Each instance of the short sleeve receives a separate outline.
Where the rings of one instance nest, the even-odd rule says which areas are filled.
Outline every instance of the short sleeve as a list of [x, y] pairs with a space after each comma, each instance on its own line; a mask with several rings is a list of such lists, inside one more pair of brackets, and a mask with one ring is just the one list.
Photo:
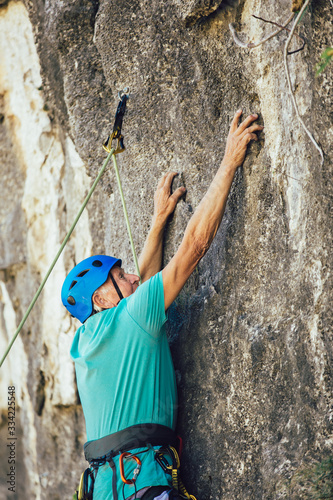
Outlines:
[[162, 327], [167, 319], [165, 311], [162, 273], [160, 272], [138, 287], [138, 289], [127, 300], [127, 310], [132, 319], [144, 330], [152, 336], [158, 339]]

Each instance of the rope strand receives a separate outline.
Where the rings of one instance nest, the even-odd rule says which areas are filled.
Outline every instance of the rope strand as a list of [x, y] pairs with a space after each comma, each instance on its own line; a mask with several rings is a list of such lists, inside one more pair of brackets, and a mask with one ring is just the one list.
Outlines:
[[66, 245], [90, 198], [91, 197], [111, 158], [111, 156], [114, 156], [114, 149], [113, 147], [104, 162], [102, 167], [89, 192], [86, 197], [76, 217], [56, 255], [44, 279], [38, 289], [29, 306], [16, 331], [3, 356], [0, 362], [0, 367], [1, 367], [26, 321], [30, 313], [43, 289], [51, 273], [63, 250]]
[[123, 208], [124, 216], [126, 223], [128, 234], [130, 241], [133, 257], [137, 274], [139, 276], [140, 280], [140, 285], [141, 283], [141, 277], [136, 253], [132, 235], [129, 220], [124, 196], [118, 168], [117, 166], [116, 155], [113, 155], [113, 162], [115, 170], [121, 199]]

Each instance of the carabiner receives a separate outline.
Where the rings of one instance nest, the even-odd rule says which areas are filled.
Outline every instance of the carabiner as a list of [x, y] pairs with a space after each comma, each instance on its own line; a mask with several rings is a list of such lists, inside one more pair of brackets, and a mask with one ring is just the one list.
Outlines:
[[172, 467], [168, 462], [164, 456], [164, 454], [166, 450], [165, 449], [155, 450], [155, 459], [159, 465], [160, 465], [164, 472], [171, 475], [172, 473]]
[[125, 87], [123, 90], [118, 92], [119, 101], [120, 100], [122, 100], [123, 96], [126, 95], [127, 95], [128, 98], [129, 96], [129, 87]]
[[[134, 484], [139, 474], [141, 469], [141, 464], [142, 466], [140, 459], [136, 456], [128, 452], [123, 452], [120, 456], [119, 460], [120, 470], [121, 480], [122, 478], [123, 483], [128, 484]], [[137, 466], [134, 470], [132, 479], [126, 479], [124, 471], [124, 465], [123, 461], [125, 457], [131, 458], [135, 460], [137, 464]]]
[[103, 144], [103, 148], [106, 152], [110, 153], [110, 152], [112, 148], [112, 143], [113, 139], [117, 139], [117, 146], [115, 149], [114, 154], [122, 153], [125, 149], [123, 136], [121, 135], [118, 137], [114, 137], [114, 133], [109, 136]]

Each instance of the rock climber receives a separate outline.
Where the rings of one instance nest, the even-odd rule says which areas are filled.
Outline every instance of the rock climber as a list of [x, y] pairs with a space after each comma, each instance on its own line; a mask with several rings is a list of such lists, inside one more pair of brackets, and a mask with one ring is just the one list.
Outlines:
[[233, 118], [227, 140], [224, 158], [208, 190], [188, 223], [182, 242], [173, 258], [161, 272], [164, 227], [186, 190], [181, 186], [172, 195], [171, 186], [176, 172], [166, 173], [159, 182], [154, 198], [154, 212], [151, 227], [138, 263], [143, 283], [139, 287], [139, 277], [125, 272], [119, 259], [102, 255], [93, 256], [78, 264], [67, 276], [62, 289], [62, 301], [69, 312], [83, 323], [76, 332], [71, 349], [71, 355], [75, 365], [78, 389], [84, 413], [88, 441], [85, 445], [85, 454], [90, 465], [82, 479], [84, 487], [80, 497], [98, 500], [111, 500], [124, 499], [163, 500], [179, 498], [173, 488], [170, 468], [175, 457], [167, 454], [159, 453], [160, 449], [170, 450], [176, 446], [175, 435], [177, 400], [174, 370], [165, 330], [166, 312], [213, 241], [222, 219], [231, 185], [237, 168], [243, 164], [249, 142], [258, 139], [256, 134], [264, 128], [256, 123], [257, 115], [251, 115], [239, 124], [243, 110], [238, 110]]

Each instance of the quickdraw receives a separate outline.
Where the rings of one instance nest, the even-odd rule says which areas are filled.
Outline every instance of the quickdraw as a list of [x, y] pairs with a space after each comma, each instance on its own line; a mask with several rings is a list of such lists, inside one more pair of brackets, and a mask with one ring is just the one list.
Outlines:
[[[76, 499], [79, 500], [92, 500], [93, 498], [93, 491], [95, 478], [94, 476], [94, 472], [89, 468], [87, 468], [82, 474], [80, 480], [78, 491], [76, 491]], [[90, 479], [90, 486], [89, 483], [89, 477]]]
[[[162, 468], [164, 472], [171, 475], [172, 479], [172, 486], [174, 490], [178, 492], [178, 495], [185, 499], [192, 500], [196, 500], [196, 497], [188, 493], [179, 475], [180, 461], [179, 456], [175, 448], [171, 446], [162, 447], [155, 452], [155, 459], [159, 464]], [[170, 465], [168, 461], [165, 457], [167, 454], [171, 459], [172, 464]]]
[[[127, 86], [124, 90], [118, 93], [120, 101], [117, 108], [113, 130], [106, 140], [103, 144], [103, 149], [109, 153], [113, 151], [112, 157], [117, 180], [120, 195], [122, 203], [124, 216], [132, 251], [136, 272], [139, 277], [141, 285], [141, 277], [136, 253], [133, 240], [124, 196], [115, 154], [123, 152], [125, 148], [121, 132], [123, 119], [126, 109], [126, 105], [129, 95], [129, 89]], [[116, 150], [112, 146], [112, 142], [115, 138], [117, 142]]]
[[114, 155], [123, 152], [125, 148], [123, 140], [123, 136], [121, 135], [121, 131], [123, 119], [126, 109], [126, 105], [128, 98], [128, 94], [129, 90], [127, 86], [123, 91], [119, 92], [118, 94], [120, 101], [117, 108], [113, 130], [112, 135], [111, 133], [103, 144], [104, 151], [110, 152], [112, 148], [112, 141], [117, 138], [117, 146], [114, 151]]
[[[115, 155], [125, 150], [123, 139], [121, 133], [122, 123], [125, 112], [129, 89], [125, 88], [124, 90], [118, 93], [120, 100], [117, 110], [112, 134], [108, 138], [102, 146], [108, 153], [107, 157], [84, 201], [76, 217], [62, 243], [42, 282], [39, 287], [9, 344], [5, 352], [0, 361], [0, 367], [1, 367], [12, 347], [42, 291], [52, 271], [64, 249], [89, 200], [93, 193], [109, 162], [112, 158], [119, 188], [124, 214], [137, 274], [140, 278], [140, 284], [141, 280], [137, 257], [131, 232], [129, 222], [125, 201], [123, 193]], [[117, 146], [115, 150], [111, 145], [114, 139], [117, 139]]]

